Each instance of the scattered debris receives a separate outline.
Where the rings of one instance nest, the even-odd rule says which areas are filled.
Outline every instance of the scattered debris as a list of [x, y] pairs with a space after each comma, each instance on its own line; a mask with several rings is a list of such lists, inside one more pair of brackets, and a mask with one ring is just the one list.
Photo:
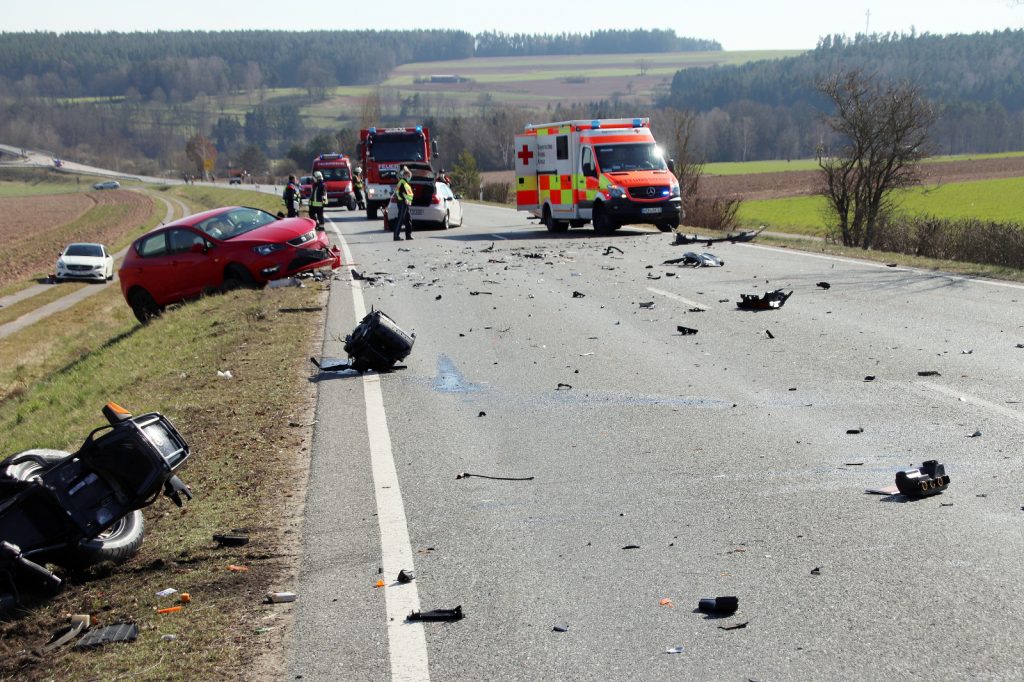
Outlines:
[[134, 623], [126, 623], [122, 622], [104, 627], [88, 632], [74, 645], [73, 649], [80, 650], [93, 648], [111, 643], [124, 642], [132, 642], [137, 639], [139, 631], [138, 626]]
[[681, 335], [685, 336], [690, 335], [694, 335], [698, 333], [699, 330], [679, 325], [681, 326], [677, 326], [677, 330]]
[[831, 288], [831, 284], [830, 283], [825, 281], [821, 281], [816, 283], [816, 286], [822, 289], [827, 290]]
[[358, 281], [365, 281], [373, 284], [377, 282], [379, 278], [370, 276], [364, 275], [354, 269], [350, 270], [352, 277], [352, 279]]
[[183, 610], [183, 607], [179, 605], [180, 606], [175, 606], [163, 608], [156, 609], [156, 613], [163, 615], [179, 612]]
[[968, 355], [973, 354], [973, 349], [965, 349], [961, 351], [961, 354]]
[[232, 564], [227, 566], [227, 570], [231, 572], [246, 572], [249, 570], [247, 566], [241, 565], [236, 565]]
[[723, 596], [725, 597], [705, 598], [700, 598], [698, 605], [698, 611], [720, 615], [730, 615], [734, 613], [738, 610], [738, 597], [732, 596]]
[[737, 302], [737, 308], [748, 310], [768, 310], [781, 308], [786, 302], [793, 292], [783, 293], [783, 289], [778, 289], [770, 292], [766, 292], [763, 296], [759, 297], [755, 294], [741, 294], [741, 301]]
[[177, 589], [173, 588], [166, 588], [155, 593], [157, 597], [167, 597], [177, 593]]
[[213, 534], [212, 539], [222, 547], [227, 546], [232, 547], [243, 546], [249, 543], [249, 536], [245, 534]]
[[728, 626], [718, 626], [718, 628], [727, 631], [742, 629], [746, 628], [749, 623], [749, 621], [737, 624]]
[[294, 278], [289, 278], [274, 280], [268, 283], [267, 288], [272, 289], [290, 287], [297, 287], [301, 288], [304, 286], [299, 279], [292, 277]]
[[480, 411], [478, 414], [478, 418], [487, 416], [487, 413], [484, 411]]
[[568, 390], [572, 389], [572, 385], [571, 385], [564, 383], [558, 383], [557, 388], [556, 386], [556, 391], [564, 389]]
[[461, 605], [451, 609], [436, 609], [428, 611], [412, 611], [409, 615], [406, 620], [410, 622], [419, 621], [456, 621], [464, 618]]
[[688, 309], [688, 312], [695, 313], [699, 313], [704, 312], [707, 310], [705, 308], [699, 307], [693, 307]]
[[221, 378], [229, 379], [233, 378], [232, 374], [230, 370], [224, 371], [217, 370], [217, 376]]
[[869, 494], [887, 496], [894, 495], [900, 492], [896, 485], [891, 485], [878, 488], [866, 489], [864, 493]]
[[854, 435], [858, 434], [863, 433], [864, 429], [862, 427], [858, 427], [856, 428], [852, 428], [847, 430], [846, 433], [849, 435]]
[[734, 234], [729, 232], [725, 237], [715, 238], [709, 238], [696, 235], [686, 235], [681, 233], [677, 233], [673, 245], [684, 245], [698, 243], [705, 243], [708, 247], [714, 243], [731, 242], [729, 243], [750, 242], [766, 229], [763, 225], [757, 231], [749, 230]]
[[724, 265], [724, 261], [713, 254], [708, 252], [701, 253], [691, 252], [686, 252], [682, 257], [663, 261], [663, 265], [681, 264], [686, 266], [695, 267], [720, 267]]
[[88, 629], [91, 623], [91, 617], [87, 614], [70, 615], [70, 624], [62, 628], [53, 634], [50, 639], [42, 648], [42, 652], [46, 653], [59, 648], [69, 643], [84, 631]]
[[486, 291], [471, 291], [469, 292], [471, 296], [486, 295], [493, 295], [492, 292]]
[[368, 369], [379, 371], [387, 371], [410, 354], [415, 341], [415, 334], [409, 335], [397, 326], [394, 321], [381, 311], [375, 310], [365, 316], [350, 335], [346, 336], [344, 350], [352, 358], [351, 367], [359, 372]]
[[811, 570], [810, 574], [816, 576], [821, 574], [821, 568], [820, 566]]
[[582, 298], [586, 296], [586, 295], [581, 292], [577, 291], [573, 291], [572, 296], [574, 298]]
[[610, 255], [613, 251], [621, 254], [625, 254], [622, 250], [617, 247], [608, 245], [602, 255], [606, 256]]
[[925, 371], [917, 371], [918, 376], [925, 377], [938, 376], [942, 376], [938, 371], [930, 370]]
[[297, 594], [293, 592], [267, 592], [265, 599], [265, 603], [289, 603], [297, 600]]
[[334, 358], [323, 358], [320, 362], [314, 357], [309, 357], [310, 361], [319, 370], [325, 372], [337, 372], [350, 370], [354, 368], [347, 361]]
[[665, 654], [680, 654], [684, 652], [684, 648], [680, 645], [666, 649]]
[[190, 593], [186, 592], [182, 592], [179, 598], [179, 601], [184, 604], [191, 603], [192, 599]]
[[661, 606], [666, 606], [670, 608], [674, 608], [674, 604], [670, 598], [662, 598], [659, 602], [660, 607]]
[[1024, 349], [1024, 343], [1018, 343], [1017, 345], [1016, 343], [1016, 348], [1020, 349]]
[[436, 295], [434, 300], [437, 301], [441, 300], [443, 295], [439, 294], [437, 295]]
[[552, 629], [555, 632], [563, 633], [568, 631], [569, 627], [566, 625], [554, 625]]
[[524, 477], [504, 477], [485, 475], [475, 474], [467, 473], [458, 474], [455, 480], [459, 480], [472, 477], [492, 480], [515, 481], [527, 481], [534, 480], [534, 476]]
[[768, 339], [774, 339], [775, 337], [770, 330], [765, 330], [765, 333]]
[[639, 307], [643, 309], [650, 309], [654, 308], [656, 302], [652, 301], [648, 301], [650, 302], [639, 302]]
[[871, 382], [875, 381], [876, 377], [876, 376], [872, 375], [868, 375], [864, 377], [863, 381], [866, 382]]
[[486, 253], [493, 252], [494, 250], [494, 243], [492, 242], [489, 247], [480, 250], [481, 253]]
[[415, 578], [414, 572], [410, 570], [401, 569], [397, 576], [397, 582], [402, 584], [406, 584], [412, 582]]
[[865, 462], [846, 462], [845, 461], [844, 466], [863, 466]]
[[945, 474], [944, 466], [936, 460], [924, 461], [921, 467], [897, 472], [895, 481], [898, 491], [909, 497], [924, 497], [940, 493], [947, 488], [950, 481], [949, 476]]
[[970, 438], [974, 438], [981, 437], [982, 433], [981, 432], [976, 430], [976, 431], [969, 435], [968, 437]]
[[640, 549], [640, 545], [631, 544], [623, 547], [621, 548], [624, 550]]

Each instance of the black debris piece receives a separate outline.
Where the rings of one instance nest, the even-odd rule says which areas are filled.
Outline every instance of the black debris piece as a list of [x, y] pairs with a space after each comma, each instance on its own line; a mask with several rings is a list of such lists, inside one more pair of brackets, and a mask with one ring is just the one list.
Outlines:
[[868, 375], [864, 377], [863, 381], [866, 382], [871, 382], [875, 381], [876, 377], [876, 376], [872, 375]]
[[568, 631], [569, 627], [566, 625], [554, 625], [552, 629], [555, 632], [563, 633]]
[[284, 307], [277, 309], [282, 313], [307, 313], [318, 312], [322, 310], [322, 307], [312, 306], [306, 307]]
[[652, 280], [658, 280], [662, 279], [660, 275], [656, 276], [651, 273], [647, 273], [647, 279]]
[[485, 411], [481, 411], [478, 413], [478, 417], [484, 417], [486, 416], [486, 412]]
[[438, 301], [442, 299], [442, 295], [440, 294], [439, 294], [435, 296], [435, 301]]
[[831, 285], [830, 283], [825, 281], [821, 281], [816, 283], [816, 286], [822, 289], [826, 290], [830, 289]]
[[698, 605], [698, 611], [720, 615], [730, 615], [734, 613], [738, 610], [738, 597], [732, 596], [721, 596], [723, 597], [705, 598], [700, 598]]
[[324, 358], [322, 361], [318, 361], [315, 357], [310, 357], [310, 361], [321, 371], [326, 372], [345, 371], [354, 368], [346, 361], [334, 358]]
[[746, 628], [749, 623], [749, 621], [737, 624], [728, 626], [717, 626], [723, 630], [728, 631]]
[[774, 339], [775, 337], [770, 330], [765, 330], [765, 334], [766, 334], [768, 339]]
[[976, 431], [969, 435], [968, 437], [970, 438], [974, 438], [981, 437], [982, 433], [981, 432], [976, 430]]
[[361, 281], [365, 281], [371, 284], [378, 282], [378, 278], [361, 274], [361, 273], [354, 269], [350, 270], [353, 280]]
[[412, 611], [406, 619], [409, 622], [420, 621], [424, 622], [429, 621], [457, 621], [464, 618], [461, 605], [451, 609], [436, 609], [428, 611]]
[[766, 293], [760, 297], [756, 294], [741, 294], [741, 299], [737, 304], [737, 308], [748, 310], [769, 310], [781, 308], [786, 302], [793, 292], [784, 293], [782, 288]]
[[712, 253], [704, 252], [705, 253], [687, 252], [681, 258], [677, 258], [664, 261], [663, 265], [681, 264], [686, 266], [695, 267], [720, 267], [724, 265], [724, 262]]
[[898, 266], [898, 263], [887, 263], [886, 266], [892, 268], [894, 268]]
[[541, 259], [545, 258], [544, 254], [536, 253], [528, 253], [523, 255], [524, 258], [535, 259]]
[[137, 639], [139, 631], [138, 626], [134, 623], [117, 623], [88, 632], [76, 642], [73, 648], [77, 650], [90, 649], [111, 643], [124, 642], [132, 642]]
[[852, 428], [847, 430], [846, 433], [850, 435], [854, 435], [858, 434], [863, 433], [864, 429], [860, 427], [856, 428]]
[[927, 371], [919, 371], [917, 374], [922, 377], [941, 376], [941, 374], [937, 371], [929, 370]]
[[456, 480], [459, 480], [472, 477], [481, 478], [492, 480], [513, 481], [527, 481], [534, 480], [534, 476], [524, 477], [503, 477], [486, 475], [474, 474], [466, 472], [456, 476]]
[[621, 254], [625, 254], [622, 250], [617, 247], [608, 245], [602, 255], [607, 256], [613, 252], [617, 252]]
[[387, 371], [410, 354], [415, 341], [415, 334], [406, 334], [394, 321], [381, 311], [371, 311], [362, 320], [350, 335], [346, 336], [344, 350], [352, 360], [351, 368], [361, 372], [368, 369]]
[[246, 534], [213, 534], [212, 539], [222, 547], [232, 547], [243, 546], [249, 543], [250, 537]]
[[899, 492], [909, 497], [922, 497], [929, 496], [943, 492], [948, 486], [951, 478], [945, 473], [944, 466], [936, 460], [924, 461], [921, 467], [897, 472], [895, 480], [896, 486]]
[[679, 325], [681, 326], [677, 326], [677, 330], [680, 334], [684, 336], [689, 335], [694, 335], [698, 333], [699, 330]]
[[631, 544], [623, 547], [622, 549], [625, 550], [640, 549], [640, 545]]
[[485, 253], [493, 252], [494, 250], [494, 243], [492, 242], [490, 246], [480, 250], [480, 252]]
[[647, 302], [639, 302], [639, 307], [643, 309], [651, 309], [654, 307], [655, 303], [654, 301], [651, 301]]
[[469, 292], [471, 296], [486, 295], [492, 295], [492, 292], [486, 291], [471, 291]]
[[573, 291], [572, 296], [574, 298], [581, 298], [586, 297], [584, 296], [586, 295], [581, 292], [577, 291]]
[[556, 389], [557, 390], [561, 390], [563, 389], [568, 390], [572, 389], [572, 386], [568, 384], [564, 383], [558, 383]]
[[1020, 349], [1024, 349], [1024, 343], [1018, 343], [1017, 345], [1016, 343], [1016, 348]]
[[695, 313], [705, 312], [706, 311], [704, 308], [698, 307], [688, 308], [688, 312]]
[[725, 237], [715, 238], [704, 237], [697, 235], [688, 235], [677, 233], [673, 245], [684, 245], [698, 243], [705, 243], [708, 247], [714, 243], [730, 242], [731, 243], [750, 242], [760, 234], [766, 227], [762, 227], [757, 230], [749, 230], [737, 233], [729, 233]]
[[414, 572], [410, 570], [401, 569], [397, 576], [397, 582], [404, 584], [412, 582], [415, 578]]
[[821, 574], [821, 567], [817, 567], [813, 569], [812, 569], [810, 573], [816, 576]]

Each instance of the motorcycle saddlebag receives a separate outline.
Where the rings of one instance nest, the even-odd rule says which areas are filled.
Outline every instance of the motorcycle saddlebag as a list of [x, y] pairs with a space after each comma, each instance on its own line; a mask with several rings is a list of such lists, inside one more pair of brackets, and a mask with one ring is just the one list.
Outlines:
[[406, 358], [411, 352], [415, 339], [415, 335], [408, 335], [396, 325], [394, 321], [381, 311], [371, 311], [347, 337], [344, 349], [351, 359], [351, 367], [359, 371], [370, 369], [381, 371], [389, 370], [396, 363]]

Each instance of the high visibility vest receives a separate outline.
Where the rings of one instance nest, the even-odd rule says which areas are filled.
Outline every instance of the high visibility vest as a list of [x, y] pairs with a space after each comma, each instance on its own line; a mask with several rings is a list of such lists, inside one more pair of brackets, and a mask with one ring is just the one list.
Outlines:
[[411, 204], [414, 195], [411, 186], [408, 181], [403, 178], [398, 180], [399, 181], [396, 187], [396, 193], [399, 202]]
[[318, 182], [313, 186], [309, 203], [310, 207], [319, 207], [325, 205], [326, 195], [326, 189], [323, 182]]

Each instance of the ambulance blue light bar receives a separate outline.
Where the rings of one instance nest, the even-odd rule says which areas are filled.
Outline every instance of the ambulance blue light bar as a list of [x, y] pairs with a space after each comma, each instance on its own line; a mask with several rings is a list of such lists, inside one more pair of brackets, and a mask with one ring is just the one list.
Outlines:
[[600, 120], [591, 120], [591, 127], [594, 129], [600, 129]]
[[638, 128], [643, 126], [643, 120], [640, 118], [634, 118], [632, 122], [634, 128]]
[[371, 134], [375, 134], [377, 131], [376, 127], [370, 127], [367, 131]]

